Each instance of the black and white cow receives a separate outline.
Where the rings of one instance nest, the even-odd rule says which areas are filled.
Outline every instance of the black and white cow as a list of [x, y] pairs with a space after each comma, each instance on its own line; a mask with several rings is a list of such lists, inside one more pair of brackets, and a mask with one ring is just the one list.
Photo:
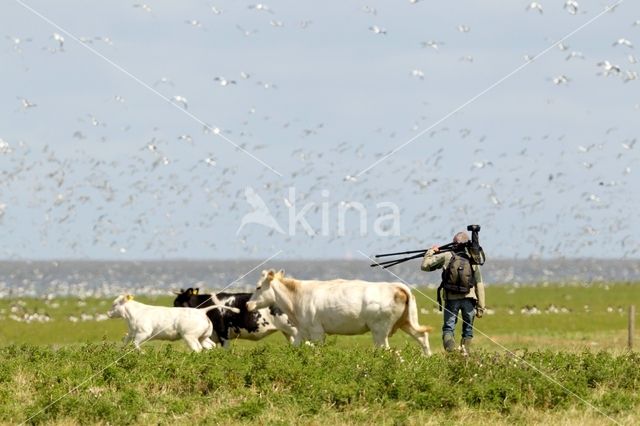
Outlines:
[[[288, 319], [287, 315], [275, 306], [268, 307], [251, 312], [247, 311], [246, 305], [253, 293], [227, 293], [223, 292], [215, 294], [221, 305], [239, 309], [240, 313], [217, 309], [208, 311], [207, 314], [213, 326], [212, 340], [227, 348], [231, 339], [237, 338], [251, 340], [259, 340], [277, 331], [281, 331], [290, 343], [293, 343], [297, 330]], [[188, 288], [177, 293], [174, 302], [174, 307], [193, 307], [203, 308], [213, 305], [210, 294], [199, 294], [199, 288]]]

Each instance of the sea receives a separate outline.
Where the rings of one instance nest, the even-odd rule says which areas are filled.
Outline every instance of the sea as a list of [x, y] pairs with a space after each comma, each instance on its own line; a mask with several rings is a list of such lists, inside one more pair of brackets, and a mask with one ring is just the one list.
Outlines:
[[[378, 267], [370, 267], [369, 262], [360, 260], [274, 260], [266, 263], [262, 260], [211, 260], [113, 261], [0, 261], [0, 298], [32, 297], [36, 298], [71, 297], [114, 297], [119, 294], [128, 293], [139, 295], [168, 295], [182, 289], [198, 287], [202, 292], [219, 291], [249, 291], [255, 287], [262, 270], [270, 268], [285, 269], [287, 275], [301, 279], [362, 279], [372, 281], [401, 281], [414, 286], [438, 287], [441, 272], [424, 272], [420, 270], [420, 260], [414, 260], [383, 270]], [[489, 260], [482, 267], [483, 280], [487, 286], [496, 285], [546, 285], [556, 283], [580, 285], [589, 285], [605, 282], [640, 282], [640, 260], [636, 259], [548, 259]]]

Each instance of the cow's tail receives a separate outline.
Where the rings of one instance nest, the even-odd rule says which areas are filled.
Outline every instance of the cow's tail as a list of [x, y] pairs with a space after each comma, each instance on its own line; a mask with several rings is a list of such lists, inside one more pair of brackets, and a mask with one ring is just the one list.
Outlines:
[[401, 287], [407, 296], [407, 300], [406, 304], [407, 314], [406, 316], [410, 326], [415, 330], [419, 332], [431, 332], [433, 329], [429, 326], [424, 326], [419, 324], [417, 307], [416, 300], [411, 291], [409, 287], [405, 285], [401, 285]]
[[229, 310], [235, 313], [239, 313], [240, 309], [219, 304], [215, 304], [204, 308], [198, 308], [206, 312], [208, 312], [208, 311], [216, 308]]

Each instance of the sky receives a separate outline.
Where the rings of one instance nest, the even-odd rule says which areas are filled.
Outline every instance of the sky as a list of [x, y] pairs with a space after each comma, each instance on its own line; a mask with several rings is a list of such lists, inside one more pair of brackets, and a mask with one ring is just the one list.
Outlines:
[[635, 144], [640, 128], [639, 54], [640, 38], [640, 4], [627, 0], [606, 12], [606, 1], [543, 1], [508, 1], [293, 1], [148, 1], [67, 1], [5, 0], [0, 15], [0, 259], [118, 259], [360, 258], [383, 252], [418, 249], [449, 242], [454, 233], [473, 223], [481, 224], [480, 240], [489, 258], [639, 258], [640, 228], [637, 224], [640, 145]]

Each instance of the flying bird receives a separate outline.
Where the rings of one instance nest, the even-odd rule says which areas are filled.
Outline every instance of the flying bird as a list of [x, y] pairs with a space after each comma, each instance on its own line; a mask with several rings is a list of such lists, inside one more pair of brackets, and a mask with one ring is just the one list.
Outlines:
[[173, 96], [172, 99], [174, 102], [180, 104], [184, 109], [188, 109], [188, 101], [185, 97], [178, 95], [177, 96]]
[[376, 34], [386, 35], [387, 31], [385, 28], [379, 27], [376, 25], [372, 25], [374, 26], [369, 27], [369, 30]]
[[543, 14], [543, 9], [542, 5], [538, 2], [537, 1], [533, 1], [527, 6], [526, 11], [529, 11], [534, 10], [539, 12], [539, 14]]

